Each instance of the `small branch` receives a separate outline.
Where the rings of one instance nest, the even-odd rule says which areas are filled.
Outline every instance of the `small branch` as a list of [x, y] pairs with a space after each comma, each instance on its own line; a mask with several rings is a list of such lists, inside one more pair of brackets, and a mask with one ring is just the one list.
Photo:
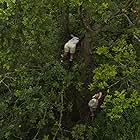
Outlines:
[[14, 137], [19, 139], [22, 140], [22, 138], [18, 136], [17, 137], [14, 133], [13, 135]]
[[[125, 9], [128, 9], [135, 0], [128, 0], [125, 6]], [[129, 4], [129, 2], [130, 2], [130, 3]]]
[[128, 80], [126, 83], [129, 89], [130, 86], [128, 82]]
[[38, 135], [40, 131], [40, 128], [39, 128], [36, 134], [32, 140], [35, 140]]
[[120, 82], [120, 80], [116, 82], [109, 86], [108, 88], [110, 88]]
[[6, 83], [2, 82], [8, 89], [11, 94], [11, 91], [9, 87]]
[[127, 76], [126, 76], [122, 78], [118, 81], [114, 83], [107, 88], [109, 88], [117, 84], [121, 81], [125, 79]]
[[4, 81], [6, 77], [4, 77], [0, 82], [0, 84]]
[[70, 133], [72, 132], [63, 128], [61, 128], [61, 131], [68, 132], [66, 133]]
[[113, 19], [117, 17], [122, 15], [123, 14], [122, 10], [125, 9], [123, 10], [127, 10], [135, 0], [128, 0], [124, 5], [122, 8], [123, 9], [119, 9], [121, 10], [117, 11], [115, 15], [111, 17], [108, 21], [109, 22]]
[[127, 19], [130, 25], [135, 25], [133, 23], [128, 16], [124, 13], [123, 14]]
[[135, 35], [134, 34], [134, 38], [138, 40], [140, 43], [140, 39]]
[[4, 81], [7, 77], [6, 74], [5, 77], [0, 81], [0, 85], [2, 82], [8, 89], [11, 94], [11, 91], [9, 87]]
[[16, 81], [13, 77], [5, 76], [5, 77], [13, 80], [14, 81]]

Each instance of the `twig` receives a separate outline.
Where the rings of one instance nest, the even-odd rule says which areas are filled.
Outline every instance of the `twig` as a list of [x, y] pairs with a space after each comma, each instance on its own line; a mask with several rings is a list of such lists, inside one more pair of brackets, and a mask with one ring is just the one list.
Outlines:
[[18, 136], [17, 137], [14, 133], [13, 135], [14, 137], [19, 139], [22, 140], [22, 138]]
[[120, 84], [122, 85], [119, 86], [119, 89], [126, 83], [124, 82]]
[[116, 82], [109, 86], [108, 89], [120, 82], [120, 80]]
[[129, 0], [125, 3], [127, 4], [124, 4], [123, 8], [122, 6], [122, 9], [120, 9], [120, 10], [116, 12], [116, 14], [109, 19], [108, 22], [115, 18], [116, 17], [123, 15], [122, 14], [122, 10], [123, 9], [124, 9], [127, 10], [135, 0], [131, 0], [133, 1]]
[[129, 4], [129, 2], [132, 0], [128, 0], [124, 5], [124, 6], [126, 9]]
[[11, 79], [15, 81], [16, 80], [12, 77], [6, 76], [12, 73], [15, 73], [13, 72], [9, 73], [7, 73], [3, 76], [5, 77], [0, 81], [0, 85], [2, 83], [7, 87], [11, 94], [11, 91], [9, 87], [9, 86], [3, 81], [7, 78]]
[[16, 81], [13, 77], [5, 76], [5, 77], [13, 80], [14, 81]]
[[114, 83], [107, 88], [109, 88], [115, 85], [126, 78], [128, 76], [126, 76], [122, 78], [118, 81]]
[[38, 134], [39, 134], [40, 128], [39, 128], [36, 134], [32, 140], [35, 140]]
[[0, 82], [0, 84], [4, 81], [6, 77], [4, 77]]
[[[128, 9], [135, 0], [128, 0], [125, 6], [125, 9]], [[130, 3], [129, 4], [129, 2], [130, 2]], [[128, 5], [127, 6], [127, 4], [128, 4]]]
[[2, 82], [8, 89], [11, 94], [11, 91], [9, 87], [6, 83]]
[[63, 131], [69, 133], [70, 133], [72, 132], [63, 128], [60, 129]]
[[138, 40], [140, 43], [140, 39], [135, 35], [134, 34], [134, 38]]
[[130, 25], [135, 25], [133, 23], [128, 16], [124, 13], [123, 14], [127, 19]]
[[61, 92], [61, 105], [60, 116], [59, 121], [58, 128], [53, 138], [53, 140], [55, 140], [59, 130], [61, 129], [61, 125], [63, 113], [63, 94]]

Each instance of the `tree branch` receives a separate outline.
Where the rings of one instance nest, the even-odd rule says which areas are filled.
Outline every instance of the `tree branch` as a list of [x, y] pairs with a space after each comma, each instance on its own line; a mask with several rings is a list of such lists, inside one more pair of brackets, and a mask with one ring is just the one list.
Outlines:
[[40, 131], [40, 128], [39, 128], [36, 134], [32, 140], [35, 140]]
[[0, 82], [0, 84], [4, 81], [6, 77], [4, 77]]

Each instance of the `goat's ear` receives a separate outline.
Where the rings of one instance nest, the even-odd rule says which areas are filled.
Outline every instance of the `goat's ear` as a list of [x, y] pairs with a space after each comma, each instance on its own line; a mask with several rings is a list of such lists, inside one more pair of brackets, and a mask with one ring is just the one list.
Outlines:
[[99, 98], [98, 96], [99, 100], [102, 96], [102, 92], [99, 92]]
[[72, 34], [69, 35], [72, 37], [74, 37], [74, 35]]

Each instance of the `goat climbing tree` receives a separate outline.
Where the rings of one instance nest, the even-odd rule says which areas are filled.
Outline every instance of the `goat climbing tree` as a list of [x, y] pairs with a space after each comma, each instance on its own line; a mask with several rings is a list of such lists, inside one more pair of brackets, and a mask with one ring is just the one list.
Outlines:
[[[0, 140], [73, 140], [89, 140], [94, 139], [103, 140], [136, 140], [140, 139], [140, 83], [140, 32], [140, 4], [139, 0], [119, 0], [115, 1], [107, 0], [57, 0], [53, 1], [41, 0], [0, 0]], [[76, 56], [73, 65], [70, 70], [66, 69], [60, 62], [59, 58], [64, 45], [69, 38], [71, 33], [82, 38], [80, 45], [77, 48]], [[93, 94], [98, 90], [102, 90], [105, 96], [105, 98], [100, 110], [97, 112], [97, 116], [93, 122], [91, 119], [89, 109], [87, 104]]]

